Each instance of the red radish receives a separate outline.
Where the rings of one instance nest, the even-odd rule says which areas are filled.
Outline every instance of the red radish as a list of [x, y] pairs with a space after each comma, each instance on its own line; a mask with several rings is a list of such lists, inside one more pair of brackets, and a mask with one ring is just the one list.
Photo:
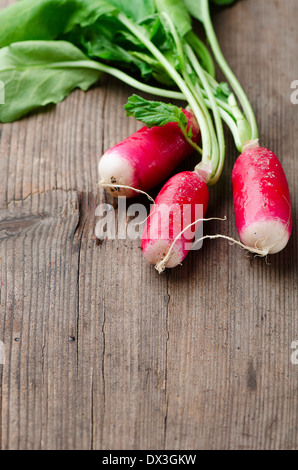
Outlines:
[[[98, 169], [100, 177], [100, 185], [104, 187], [115, 197], [119, 196], [134, 197], [138, 193], [132, 189], [119, 187], [117, 185], [138, 189], [146, 191], [157, 185], [171, 173], [178, 164], [182, 162], [185, 158], [193, 153], [194, 149], [185, 139], [181, 131], [176, 123], [169, 123], [161, 127], [157, 126], [149, 128], [145, 126], [110, 149], [103, 155], [99, 162]], [[188, 131], [191, 125], [192, 135], [193, 142], [198, 143], [200, 139], [200, 131], [196, 120], [192, 112], [187, 110], [182, 110], [188, 119]], [[107, 186], [112, 184], [114, 187]]]
[[[155, 265], [160, 272], [166, 267], [171, 269], [181, 263], [188, 253], [190, 248], [190, 244], [194, 237], [194, 233], [198, 228], [201, 222], [193, 223], [200, 218], [204, 217], [207, 209], [209, 198], [209, 193], [207, 185], [203, 178], [199, 174], [194, 171], [186, 171], [177, 174], [170, 179], [164, 186], [155, 199], [155, 203], [151, 211], [146, 223], [142, 238], [141, 246], [143, 254], [146, 260]], [[185, 214], [188, 211], [188, 221], [184, 224]], [[199, 218], [195, 209], [200, 209], [201, 214]], [[173, 245], [175, 239], [182, 231], [183, 232]], [[190, 227], [183, 231], [189, 224], [194, 224], [194, 226]]]
[[266, 254], [273, 254], [282, 250], [288, 242], [292, 228], [292, 215], [289, 188], [285, 174], [281, 165], [275, 154], [266, 148], [256, 147], [245, 150], [238, 158], [234, 166], [232, 176], [234, 206], [237, 229], [242, 243], [252, 248], [258, 248]]

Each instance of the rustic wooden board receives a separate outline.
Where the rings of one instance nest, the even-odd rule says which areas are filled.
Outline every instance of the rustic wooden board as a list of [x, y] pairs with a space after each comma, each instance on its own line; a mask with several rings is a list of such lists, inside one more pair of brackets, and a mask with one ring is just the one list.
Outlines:
[[[0, 367], [0, 409], [2, 449], [297, 449], [297, 384], [298, 366], [291, 363], [291, 342], [298, 339], [297, 308], [297, 241], [298, 107], [290, 103], [291, 82], [298, 78], [297, 43], [297, 0], [242, 0], [233, 7], [216, 14], [215, 24], [224, 51], [252, 101], [260, 126], [261, 142], [279, 155], [288, 177], [294, 207], [294, 233], [288, 246], [282, 253], [270, 258], [270, 266], [263, 259], [248, 259], [240, 249], [221, 240], [205, 242], [202, 251], [192, 253], [179, 268], [160, 275], [142, 259], [138, 241], [108, 241], [99, 245], [94, 238], [95, 208], [99, 202], [110, 201], [97, 186], [97, 161], [102, 152], [137, 128], [138, 124], [124, 116], [123, 105], [132, 90], [107, 76], [87, 93], [76, 91], [61, 104], [12, 124], [1, 125], [0, 164], [2, 179], [0, 190], [0, 249], [1, 295], [0, 339], [5, 345], [5, 365]], [[226, 165], [220, 183], [211, 190], [210, 216], [228, 216], [227, 223], [213, 222], [204, 229], [210, 233], [228, 233], [236, 238], [231, 199], [231, 169], [237, 153], [229, 136]], [[13, 1], [0, 0], [1, 8]], [[191, 168], [191, 158], [183, 168]]]

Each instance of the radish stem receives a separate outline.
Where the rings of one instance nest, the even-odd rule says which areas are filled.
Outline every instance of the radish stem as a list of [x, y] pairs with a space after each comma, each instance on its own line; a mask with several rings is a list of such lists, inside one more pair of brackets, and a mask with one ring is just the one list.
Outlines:
[[250, 125], [251, 131], [250, 140], [258, 139], [258, 129], [256, 120], [254, 112], [250, 103], [243, 89], [238, 80], [232, 71], [225, 58], [222, 52], [214, 30], [210, 15], [209, 0], [201, 0], [202, 10], [203, 22], [208, 39], [214, 55], [218, 64], [233, 88], [235, 93], [239, 100], [248, 119]]
[[201, 60], [203, 65], [205, 69], [209, 74], [211, 76], [215, 79], [215, 69], [213, 61], [210, 53], [205, 45], [192, 30], [186, 35], [186, 39], [188, 43], [192, 48], [193, 50]]
[[[218, 161], [218, 143], [216, 137], [216, 135], [211, 117], [203, 98], [202, 93], [198, 94], [196, 89], [192, 81], [186, 68], [185, 56], [182, 44], [179, 38], [175, 27], [167, 13], [163, 12], [162, 14], [167, 22], [176, 45], [180, 60], [180, 66], [183, 78], [188, 85], [190, 89], [193, 93], [195, 98], [205, 115], [206, 120], [208, 124], [210, 137], [211, 141], [211, 154], [207, 156], [207, 159], [203, 154], [202, 163], [209, 163], [211, 157], [212, 163], [212, 167], [215, 171]], [[193, 55], [194, 59], [197, 61], [194, 53]], [[185, 49], [187, 46], [191, 50], [189, 46], [185, 45]], [[209, 98], [212, 99], [213, 95]]]
[[214, 118], [216, 127], [218, 146], [219, 150], [217, 156], [217, 158], [215, 162], [212, 161], [213, 169], [213, 173], [210, 179], [209, 183], [210, 185], [215, 184], [218, 180], [222, 171], [224, 162], [225, 154], [225, 143], [222, 122], [218, 107], [210, 86], [204, 72], [190, 46], [186, 45], [185, 47], [187, 55], [195, 70], [205, 90], [210, 103]]

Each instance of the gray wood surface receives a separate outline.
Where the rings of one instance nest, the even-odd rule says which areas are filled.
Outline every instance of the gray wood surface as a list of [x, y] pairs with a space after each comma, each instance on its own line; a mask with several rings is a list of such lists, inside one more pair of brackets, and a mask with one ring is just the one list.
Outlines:
[[[201, 251], [190, 254], [181, 267], [160, 275], [142, 258], [138, 241], [116, 240], [97, 244], [94, 235], [96, 205], [109, 199], [97, 186], [97, 162], [102, 152], [134, 131], [140, 125], [125, 117], [123, 105], [133, 90], [108, 77], [103, 77], [99, 85], [86, 93], [75, 91], [61, 104], [11, 124], [0, 125], [0, 251], [1, 295], [0, 339], [5, 345], [5, 364], [0, 366], [1, 449], [297, 449], [298, 422], [297, 417], [298, 366], [291, 363], [291, 342], [298, 340], [297, 297], [298, 107], [290, 102], [292, 80], [298, 80], [297, 31], [298, 0], [241, 0], [233, 7], [216, 14], [215, 25], [225, 54], [252, 101], [260, 128], [261, 144], [275, 151], [284, 166], [290, 186], [294, 213], [294, 233], [286, 249], [268, 260], [247, 258], [242, 250], [221, 240], [206, 241]], [[238, 154], [228, 133], [226, 166], [220, 181], [210, 192], [209, 217], [228, 215], [228, 222], [212, 222], [205, 226], [205, 233], [227, 233], [237, 238], [231, 195], [231, 168]], [[195, 160], [189, 159], [182, 168], [192, 168]], [[13, 1], [0, 0], [1, 8]]]

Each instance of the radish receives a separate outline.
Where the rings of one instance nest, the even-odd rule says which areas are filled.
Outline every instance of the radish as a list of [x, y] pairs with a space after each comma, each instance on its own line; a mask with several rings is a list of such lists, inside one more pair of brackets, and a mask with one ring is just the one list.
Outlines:
[[[100, 177], [100, 185], [104, 187], [115, 197], [122, 196], [133, 197], [138, 194], [133, 188], [146, 191], [157, 185], [169, 175], [174, 169], [179, 164], [187, 157], [193, 153], [194, 149], [186, 140], [182, 132], [178, 127], [177, 123], [170, 122], [162, 127], [156, 126], [150, 128], [145, 126], [110, 149], [103, 155], [99, 162], [98, 169]], [[198, 143], [200, 139], [200, 130], [196, 120], [192, 112], [188, 110], [182, 110], [187, 118], [187, 129], [192, 131], [192, 141]]]
[[[172, 268], [180, 264], [186, 256], [190, 249], [191, 242], [194, 238], [193, 230], [197, 230], [207, 209], [209, 198], [209, 193], [207, 185], [201, 175], [194, 171], [184, 171], [173, 176], [164, 186], [155, 199], [155, 203], [147, 219], [141, 242], [141, 249], [146, 260], [155, 265], [158, 271], [162, 272], [165, 267]], [[186, 213], [189, 216], [185, 226]], [[201, 212], [199, 220], [197, 209]], [[191, 229], [190, 225], [195, 225]]]
[[[236, 220], [241, 242], [221, 234], [207, 235], [199, 239], [224, 238], [260, 256], [278, 252], [285, 247], [291, 234], [292, 220], [290, 197], [287, 182], [281, 166], [274, 154], [255, 145], [258, 140], [258, 129], [253, 109], [238, 80], [231, 70], [222, 53], [210, 17], [209, 0], [194, 1], [175, 2], [175, 10], [170, 2], [158, 2], [160, 14], [177, 52], [178, 60], [175, 67], [148, 37], [145, 31], [120, 12], [117, 17], [159, 63], [179, 89], [193, 112], [199, 126], [202, 140], [201, 161], [193, 171], [180, 173], [171, 178], [158, 195], [146, 223], [141, 246], [144, 256], [159, 271], [177, 266], [184, 259], [191, 247], [189, 241], [194, 239], [192, 228], [198, 228], [207, 210], [209, 195], [208, 186], [216, 184], [222, 172], [225, 155], [225, 143], [222, 120], [230, 127], [237, 148], [242, 154], [236, 162], [233, 173], [233, 186]], [[157, 184], [184, 158], [174, 158], [176, 151], [171, 145], [171, 137], [164, 147], [145, 137], [152, 130], [143, 129], [128, 139], [128, 151], [123, 151], [124, 141], [102, 157], [99, 167], [99, 172], [102, 178], [101, 185], [112, 188], [111, 192], [115, 195], [135, 196], [135, 190], [142, 192]], [[183, 4], [204, 26], [207, 38], [217, 62], [232, 88], [232, 94], [227, 84], [219, 83], [204, 70], [197, 54], [182, 36], [186, 35], [192, 40], [190, 23], [181, 25], [181, 18], [188, 18], [177, 13]], [[157, 131], [163, 134], [170, 125], [176, 128], [175, 137], [179, 132], [177, 124], [164, 123], [163, 113], [158, 117], [159, 102], [155, 105], [143, 99], [137, 99], [129, 105], [130, 113], [145, 124], [165, 126]], [[181, 223], [184, 219], [185, 207], [191, 207], [190, 223], [181, 229]], [[197, 205], [202, 206], [202, 213], [200, 218], [194, 213]]]
[[249, 247], [263, 250], [267, 254], [273, 254], [282, 250], [286, 245], [290, 237], [292, 228], [292, 215], [289, 188], [285, 174], [281, 165], [275, 154], [266, 148], [254, 147], [246, 150], [239, 156], [234, 165], [232, 176], [234, 206], [237, 229], [242, 243]]

